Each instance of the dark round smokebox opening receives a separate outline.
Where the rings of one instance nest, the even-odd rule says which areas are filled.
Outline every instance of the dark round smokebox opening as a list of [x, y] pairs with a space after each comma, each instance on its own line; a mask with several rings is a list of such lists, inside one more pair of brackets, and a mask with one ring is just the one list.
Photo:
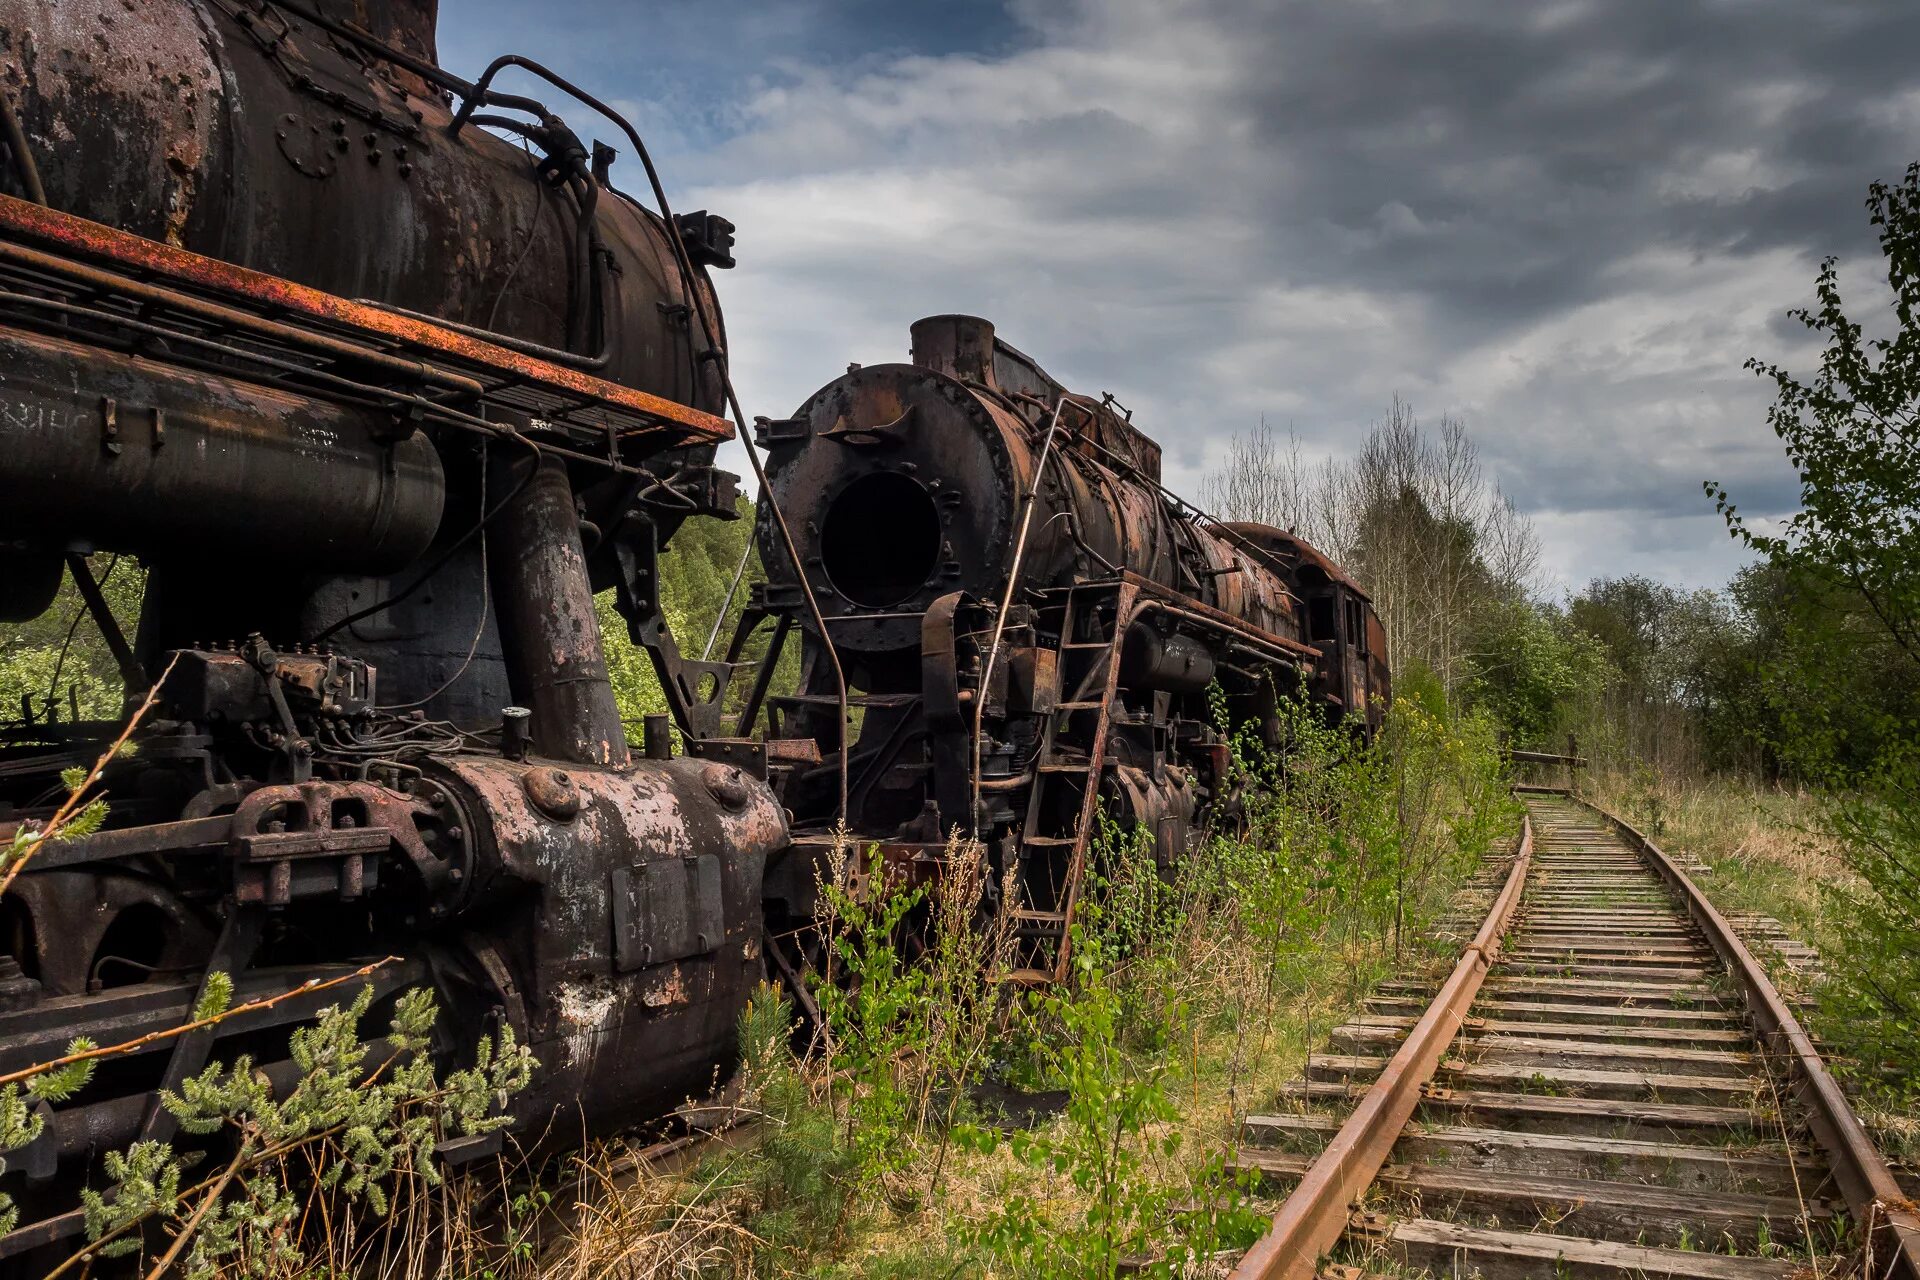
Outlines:
[[868, 608], [885, 608], [899, 603], [921, 588], [937, 570], [942, 540], [939, 515], [931, 495], [917, 480], [894, 472], [874, 472], [853, 481], [834, 500], [826, 513], [821, 534], [821, 564], [836, 591], [854, 604]]

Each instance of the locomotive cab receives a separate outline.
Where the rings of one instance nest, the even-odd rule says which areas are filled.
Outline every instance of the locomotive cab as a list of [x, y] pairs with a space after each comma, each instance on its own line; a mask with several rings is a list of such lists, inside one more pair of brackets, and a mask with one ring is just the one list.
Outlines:
[[1347, 724], [1368, 739], [1380, 729], [1391, 693], [1385, 633], [1369, 596], [1342, 568], [1295, 533], [1254, 523], [1237, 523], [1230, 526], [1290, 567], [1290, 579], [1301, 598], [1305, 638], [1320, 654], [1309, 675], [1309, 691], [1330, 725]]

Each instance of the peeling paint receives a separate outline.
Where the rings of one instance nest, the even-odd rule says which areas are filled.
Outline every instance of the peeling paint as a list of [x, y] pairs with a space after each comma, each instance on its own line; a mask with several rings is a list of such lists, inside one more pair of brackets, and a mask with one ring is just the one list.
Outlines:
[[561, 1032], [561, 1043], [567, 1047], [573, 1064], [591, 1063], [597, 1038], [613, 1016], [618, 1002], [612, 989], [605, 983], [584, 984], [563, 984], [556, 989], [555, 1001]]

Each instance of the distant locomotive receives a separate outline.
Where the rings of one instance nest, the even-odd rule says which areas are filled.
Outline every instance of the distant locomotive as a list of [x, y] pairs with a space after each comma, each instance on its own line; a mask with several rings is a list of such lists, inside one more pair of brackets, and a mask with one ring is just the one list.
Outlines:
[[[1263, 525], [1214, 522], [1160, 486], [1160, 450], [1107, 400], [1070, 393], [977, 317], [938, 316], [912, 326], [912, 363], [857, 368], [815, 393], [792, 419], [760, 423], [774, 499], [793, 532], [800, 565], [786, 555], [768, 505], [757, 532], [770, 579], [743, 617], [733, 650], [770, 619], [776, 648], [801, 631], [800, 688], [784, 695], [770, 692], [771, 655], [746, 703], [742, 731], [763, 717], [768, 758], [799, 851], [831, 847], [844, 789], [846, 830], [909, 876], [936, 874], [955, 830], [982, 840], [1019, 899], [1005, 905], [1024, 944], [1020, 977], [1036, 981], [1059, 977], [1097, 811], [1148, 833], [1163, 865], [1181, 858], [1200, 823], [1233, 817], [1228, 743], [1208, 698], [1217, 683], [1232, 727], [1252, 723], [1279, 746], [1276, 702], [1302, 681], [1330, 720], [1376, 728], [1389, 693], [1384, 636], [1366, 595], [1330, 561], [1290, 533]], [[793, 919], [807, 915], [812, 862], [803, 856], [784, 859], [768, 889]], [[854, 740], [841, 743], [841, 695], [834, 662], [845, 674]]]

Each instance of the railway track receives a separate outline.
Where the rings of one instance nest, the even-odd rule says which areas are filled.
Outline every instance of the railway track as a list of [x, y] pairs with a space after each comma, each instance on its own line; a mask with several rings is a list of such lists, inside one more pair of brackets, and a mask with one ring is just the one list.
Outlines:
[[1529, 829], [1478, 933], [1445, 983], [1390, 982], [1329, 1043], [1270, 1113], [1246, 1118], [1238, 1166], [1267, 1185], [1294, 1188], [1277, 1210], [1273, 1229], [1237, 1265], [1235, 1280], [1375, 1274], [1504, 1277], [1635, 1276], [1731, 1280], [1820, 1275], [1920, 1278], [1920, 1224], [1786, 1004], [1732, 929], [1672, 860], [1624, 823], [1565, 796], [1528, 795]]

